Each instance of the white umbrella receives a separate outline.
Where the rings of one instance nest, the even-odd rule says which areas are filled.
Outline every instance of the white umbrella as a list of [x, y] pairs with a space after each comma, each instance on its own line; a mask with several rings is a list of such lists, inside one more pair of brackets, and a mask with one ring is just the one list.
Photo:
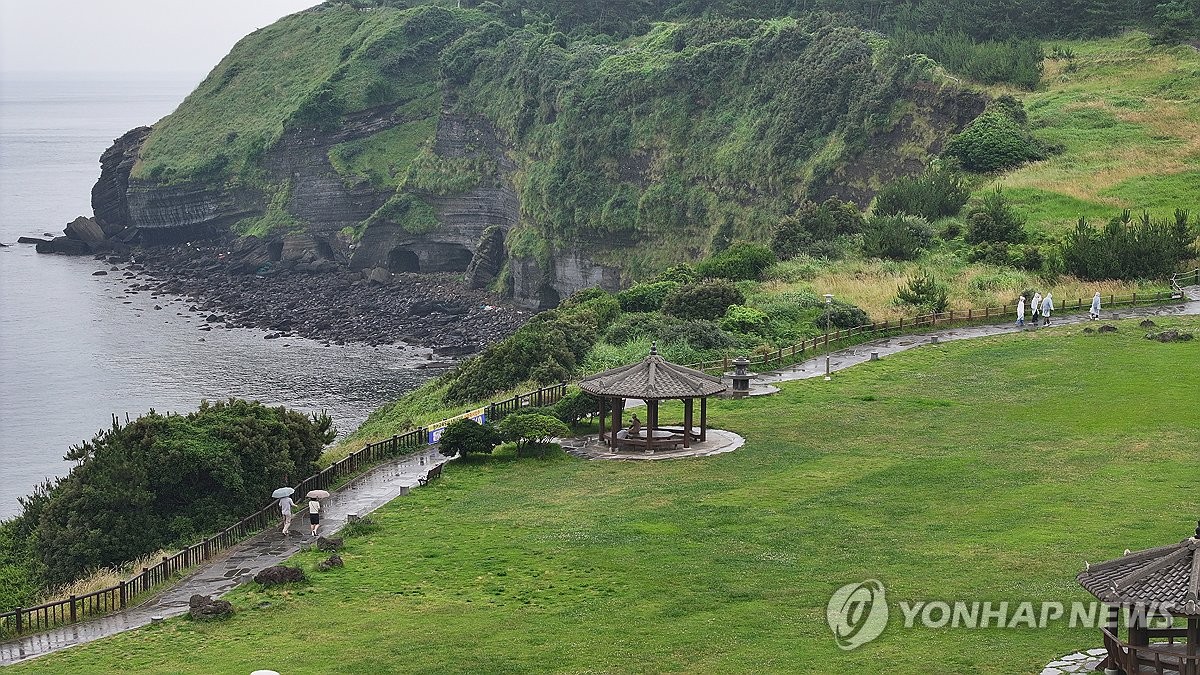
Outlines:
[[331, 495], [328, 491], [319, 489], [310, 490], [307, 494], [307, 498], [318, 499], [322, 499], [327, 498]]
[[294, 488], [288, 487], [282, 487], [273, 491], [272, 498], [278, 499], [292, 495], [295, 491]]

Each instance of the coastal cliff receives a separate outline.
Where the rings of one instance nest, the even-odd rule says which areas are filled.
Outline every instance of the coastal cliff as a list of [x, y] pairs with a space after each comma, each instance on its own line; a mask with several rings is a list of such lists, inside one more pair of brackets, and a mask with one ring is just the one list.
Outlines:
[[[945, 143], [983, 110], [987, 97], [930, 82], [915, 63], [877, 53], [862, 32], [849, 26], [808, 21], [694, 21], [660, 25], [644, 38], [614, 46], [499, 25], [486, 11], [379, 7], [369, 12], [330, 2], [281, 21], [244, 39], [177, 111], [157, 125], [129, 131], [104, 153], [92, 201], [97, 221], [107, 232], [134, 227], [144, 243], [173, 243], [233, 234], [257, 237], [242, 272], [277, 263], [313, 265], [325, 261], [370, 273], [445, 272], [465, 274], [468, 285], [506, 292], [518, 306], [544, 310], [583, 287], [617, 290], [670, 265], [706, 256], [723, 237], [765, 242], [778, 220], [806, 200], [836, 196], [866, 206], [881, 184], [918, 171]], [[265, 85], [278, 90], [255, 104]]]

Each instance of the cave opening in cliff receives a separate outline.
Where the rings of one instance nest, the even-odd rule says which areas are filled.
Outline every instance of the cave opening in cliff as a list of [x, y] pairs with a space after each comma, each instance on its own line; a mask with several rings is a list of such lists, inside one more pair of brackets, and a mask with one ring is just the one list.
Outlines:
[[389, 271], [394, 273], [403, 272], [421, 272], [419, 257], [413, 251], [399, 248], [395, 248], [390, 251], [388, 258], [388, 267]]

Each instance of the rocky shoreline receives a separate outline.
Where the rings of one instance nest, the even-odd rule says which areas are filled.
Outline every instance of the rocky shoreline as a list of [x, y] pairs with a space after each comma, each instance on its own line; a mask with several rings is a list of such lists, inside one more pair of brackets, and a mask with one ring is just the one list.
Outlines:
[[247, 273], [235, 254], [236, 243], [210, 241], [170, 247], [144, 247], [94, 256], [105, 265], [95, 275], [121, 275], [128, 284], [128, 293], [185, 297], [190, 310], [204, 318], [200, 332], [221, 328], [252, 328], [267, 331], [266, 340], [297, 336], [338, 345], [353, 341], [378, 346], [400, 342], [431, 348], [440, 356], [459, 357], [472, 354], [513, 334], [532, 314], [503, 304], [498, 297], [484, 291], [466, 289], [458, 274], [355, 272], [336, 262], [299, 269], [286, 265], [269, 266]]

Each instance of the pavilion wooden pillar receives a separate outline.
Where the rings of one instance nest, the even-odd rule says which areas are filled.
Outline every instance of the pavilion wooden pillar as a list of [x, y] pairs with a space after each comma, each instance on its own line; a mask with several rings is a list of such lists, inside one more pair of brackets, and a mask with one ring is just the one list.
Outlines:
[[645, 431], [646, 437], [647, 449], [653, 450], [655, 445], [655, 432], [658, 428], [658, 423], [659, 401], [656, 399], [646, 400], [647, 406], [647, 427]]
[[1187, 629], [1187, 643], [1188, 654], [1192, 656], [1200, 655], [1200, 616], [1192, 616], [1188, 618]]
[[707, 398], [701, 398], [700, 427], [700, 432], [699, 441], [703, 443], [707, 440]]
[[688, 398], [684, 400], [684, 435], [683, 448], [691, 448], [693, 417], [693, 407], [694, 399]]
[[623, 425], [623, 414], [624, 400], [618, 397], [611, 398], [613, 403], [611, 432], [610, 441], [613, 447], [617, 448], [617, 434], [621, 429]]
[[1147, 647], [1150, 643], [1148, 624], [1149, 615], [1141, 612], [1148, 612], [1148, 609], [1139, 609], [1132, 606], [1128, 608], [1128, 637], [1130, 646]]
[[604, 444], [606, 432], [606, 405], [607, 397], [598, 397], [599, 405], [599, 441]]

